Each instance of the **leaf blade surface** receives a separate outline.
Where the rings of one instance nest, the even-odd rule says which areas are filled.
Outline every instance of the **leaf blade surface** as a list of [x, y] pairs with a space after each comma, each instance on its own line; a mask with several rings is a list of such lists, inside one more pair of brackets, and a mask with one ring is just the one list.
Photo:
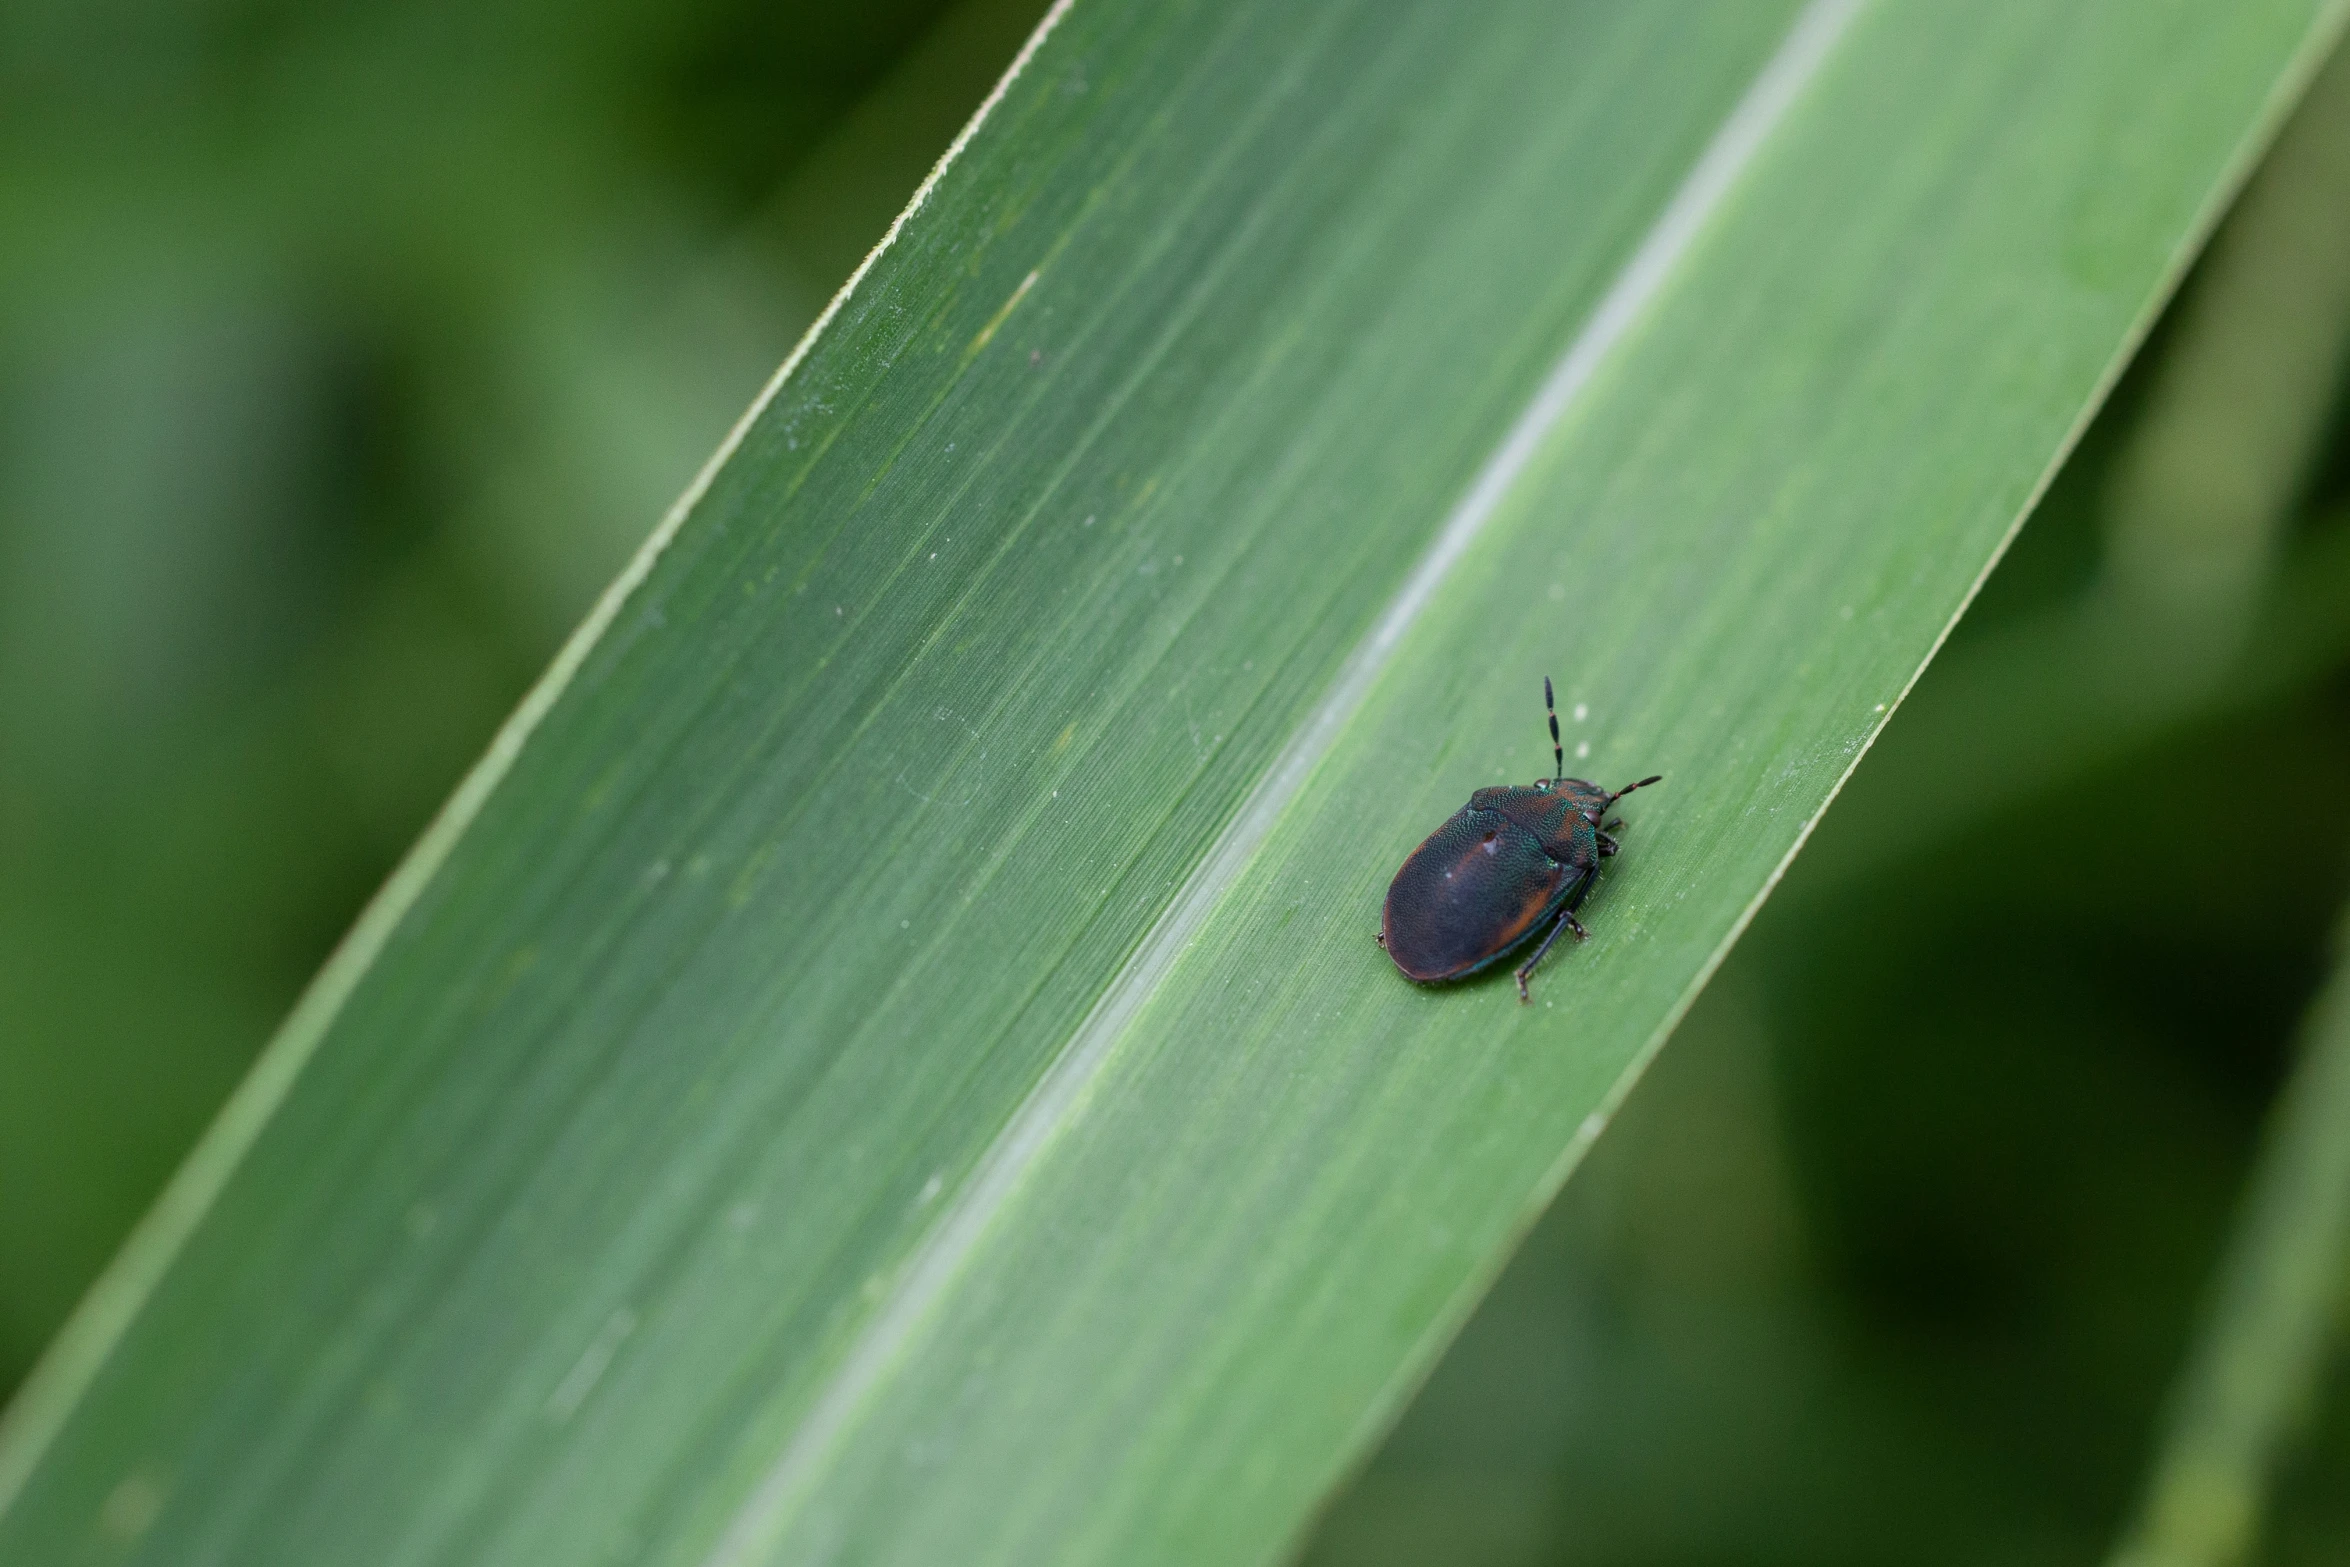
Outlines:
[[[1427, 600], [1255, 843], [1210, 878], [1193, 928], [1010, 1166], [1001, 1145], [1198, 876], [1389, 608], [1452, 507], [1628, 265], [1797, 17], [1795, 7], [1499, 7], [1472, 32], [1447, 8], [1075, 7], [759, 417], [421, 890], [0, 1520], [0, 1549], [84, 1541], [124, 1483], [153, 1487], [152, 1547], [192, 1559], [1255, 1559], [1279, 1547], [1408, 1382], [1719, 953], [1965, 599], [2171, 276], [2331, 10], [2276, 0], [2216, 20], [2184, 7], [1873, 6], [1861, 15]], [[1474, 785], [1547, 771], [1529, 693], [1549, 671], [1597, 770], [1668, 771], [1592, 908], [1595, 942], [1557, 962], [1527, 1013], [1500, 987], [1410, 991], [1366, 940], [1392, 863]], [[926, 1266], [956, 1213], [971, 1244]]]

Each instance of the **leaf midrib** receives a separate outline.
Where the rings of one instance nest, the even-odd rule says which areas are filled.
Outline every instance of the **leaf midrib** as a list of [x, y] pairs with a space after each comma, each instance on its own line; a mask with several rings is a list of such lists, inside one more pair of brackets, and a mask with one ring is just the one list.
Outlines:
[[1621, 344], [1666, 293], [1684, 258], [1739, 187], [1775, 130], [1833, 55], [1864, 0], [1810, 0], [1665, 201], [1439, 527], [1429, 547], [1341, 663], [1325, 695], [1304, 712], [1291, 736], [1204, 847], [1181, 887], [1140, 935], [1108, 986], [972, 1164], [969, 1177], [902, 1259], [883, 1300], [864, 1314], [844, 1353], [820, 1384], [786, 1446], [705, 1559], [705, 1567], [739, 1567], [785, 1524], [796, 1492], [816, 1474], [870, 1390], [960, 1269], [960, 1264], [1094, 1078], [1135, 1014], [1210, 912], [1231, 890], [1291, 799], [1302, 789], [1421, 612], [1491, 517], [1506, 507], [1549, 435], [1572, 410]]

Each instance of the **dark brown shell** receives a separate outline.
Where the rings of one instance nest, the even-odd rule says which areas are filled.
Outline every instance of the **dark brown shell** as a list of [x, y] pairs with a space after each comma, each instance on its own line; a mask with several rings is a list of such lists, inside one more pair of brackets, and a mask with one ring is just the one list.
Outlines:
[[[1383, 913], [1382, 942], [1402, 973], [1417, 981], [1429, 982], [1460, 978], [1490, 964], [1533, 933], [1596, 864], [1596, 849], [1584, 867], [1562, 863], [1510, 812], [1473, 802], [1447, 821], [1409, 856], [1391, 883]], [[1571, 839], [1573, 830], [1562, 819], [1558, 827]], [[1479, 791], [1478, 801], [1501, 791]]]

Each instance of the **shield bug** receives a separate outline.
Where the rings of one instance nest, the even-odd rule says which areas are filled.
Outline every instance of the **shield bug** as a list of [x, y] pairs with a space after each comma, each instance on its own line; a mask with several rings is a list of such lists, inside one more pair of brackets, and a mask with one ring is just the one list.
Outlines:
[[1379, 941], [1404, 975], [1424, 984], [1459, 979], [1494, 964], [1548, 925], [1547, 935], [1515, 975], [1522, 1003], [1530, 1000], [1528, 980], [1562, 930], [1588, 936], [1575, 914], [1596, 881], [1600, 862], [1619, 850], [1612, 832], [1624, 825], [1605, 814], [1623, 796], [1662, 780], [1650, 776], [1611, 793], [1589, 782], [1563, 777], [1563, 752], [1550, 679], [1543, 687], [1554, 754], [1554, 776], [1529, 785], [1482, 788], [1408, 857], [1388, 888]]

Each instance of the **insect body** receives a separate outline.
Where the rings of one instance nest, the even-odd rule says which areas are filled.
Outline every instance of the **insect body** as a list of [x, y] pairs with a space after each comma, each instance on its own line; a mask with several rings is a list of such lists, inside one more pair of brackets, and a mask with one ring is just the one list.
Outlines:
[[[1600, 861], [1617, 853], [1620, 821], [1604, 819], [1609, 808], [1626, 794], [1660, 781], [1660, 774], [1610, 792], [1588, 782], [1556, 776], [1525, 786], [1484, 787], [1407, 858], [1388, 889], [1379, 941], [1406, 977], [1424, 983], [1462, 978], [1492, 965], [1548, 924], [1548, 934], [1515, 976], [1522, 1002], [1529, 1000], [1527, 981], [1562, 929], [1588, 935], [1575, 914], [1596, 881]], [[1556, 774], [1563, 774], [1563, 755], [1550, 680], [1543, 682]]]

